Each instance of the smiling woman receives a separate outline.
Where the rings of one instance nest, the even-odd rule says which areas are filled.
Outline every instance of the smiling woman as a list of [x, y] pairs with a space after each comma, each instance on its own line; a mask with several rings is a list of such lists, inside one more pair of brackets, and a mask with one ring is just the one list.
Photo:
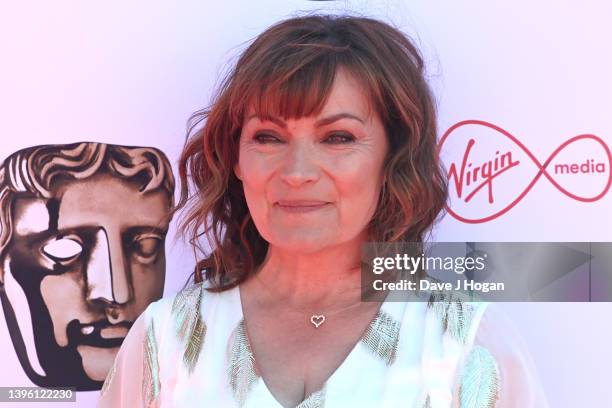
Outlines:
[[353, 239], [364, 240], [363, 229], [374, 216], [383, 178], [383, 165], [388, 149], [384, 127], [377, 113], [369, 109], [367, 96], [358, 82], [344, 69], [339, 69], [324, 106], [319, 114], [297, 119], [263, 118], [250, 114], [240, 134], [239, 160], [234, 168], [236, 176], [241, 180], [250, 215], [263, 239], [279, 248], [297, 253], [315, 252], [339, 242], [345, 242]]
[[423, 59], [405, 34], [382, 22], [365, 17], [310, 16], [286, 20], [267, 29], [246, 49], [222, 85], [210, 108], [195, 114], [196, 123], [180, 160], [182, 194], [179, 208], [186, 210], [183, 227], [195, 246], [203, 236], [210, 245], [196, 267], [194, 283], [173, 298], [153, 303], [132, 328], [106, 381], [100, 406], [130, 406], [375, 407], [478, 407], [544, 407], [528, 359], [516, 343], [505, 343], [508, 330], [492, 331], [487, 304], [432, 297], [430, 302], [362, 301], [360, 283], [361, 245], [368, 241], [422, 241], [446, 201], [446, 183], [437, 155], [434, 105], [424, 75]]

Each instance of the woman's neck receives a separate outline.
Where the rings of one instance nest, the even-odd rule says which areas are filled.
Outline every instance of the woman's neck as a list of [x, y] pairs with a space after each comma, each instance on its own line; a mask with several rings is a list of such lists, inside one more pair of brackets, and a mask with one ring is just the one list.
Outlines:
[[313, 304], [335, 306], [359, 301], [360, 295], [360, 240], [326, 248], [313, 253], [297, 253], [270, 244], [266, 258], [259, 269], [255, 278], [259, 280], [285, 301], [295, 305], [309, 305]]

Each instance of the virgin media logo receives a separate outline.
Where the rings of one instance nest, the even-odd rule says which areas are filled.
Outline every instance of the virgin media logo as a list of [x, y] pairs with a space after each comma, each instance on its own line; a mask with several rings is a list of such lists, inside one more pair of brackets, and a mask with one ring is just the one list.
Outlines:
[[[458, 220], [468, 223], [483, 223], [499, 217], [514, 208], [544, 178], [564, 196], [569, 199], [587, 203], [599, 200], [608, 192], [612, 183], [612, 154], [609, 147], [600, 137], [590, 134], [577, 135], [566, 140], [553, 149], [546, 160], [542, 162], [516, 137], [494, 124], [477, 120], [467, 120], [455, 124], [446, 131], [439, 143], [440, 155], [446, 165], [449, 182], [450, 203], [447, 207], [447, 212]], [[543, 142], [550, 143], [551, 137], [534, 138], [541, 149]]]

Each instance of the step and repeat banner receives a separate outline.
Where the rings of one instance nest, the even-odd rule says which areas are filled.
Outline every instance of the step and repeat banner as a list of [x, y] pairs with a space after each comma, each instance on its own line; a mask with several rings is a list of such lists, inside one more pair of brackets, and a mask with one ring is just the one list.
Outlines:
[[[150, 302], [177, 292], [189, 279], [194, 266], [194, 252], [177, 232], [177, 218], [167, 214], [178, 196], [177, 161], [184, 143], [190, 115], [208, 104], [222, 77], [251, 39], [275, 22], [288, 17], [313, 12], [362, 15], [382, 19], [407, 32], [424, 55], [429, 82], [437, 102], [440, 153], [449, 179], [449, 200], [444, 216], [432, 231], [433, 240], [447, 242], [549, 242], [553, 249], [546, 253], [507, 246], [503, 253], [508, 260], [523, 257], [519, 282], [539, 280], [525, 270], [538, 272], [526, 257], [570, 259], [563, 269], [546, 271], [557, 286], [570, 289], [566, 298], [544, 297], [546, 301], [607, 301], [585, 305], [569, 303], [505, 305], [507, 311], [526, 339], [552, 406], [597, 406], [606, 396], [597, 393], [596, 361], [612, 357], [603, 338], [612, 336], [612, 329], [602, 329], [599, 317], [611, 314], [608, 263], [599, 263], [599, 284], [589, 280], [576, 297], [571, 290], [591, 272], [592, 248], [599, 248], [600, 260], [610, 255], [604, 243], [612, 241], [612, 120], [609, 97], [612, 93], [612, 56], [608, 51], [612, 30], [607, 22], [612, 7], [602, 1], [588, 1], [577, 8], [569, 2], [488, 1], [448, 2], [375, 1], [239, 0], [229, 6], [207, 1], [95, 3], [74, 1], [3, 3], [0, 7], [0, 252], [2, 368], [0, 386], [75, 387], [77, 406], [92, 407], [123, 338], [133, 322]], [[584, 353], [574, 350], [578, 343], [590, 346]], [[557, 360], [563, 359], [565, 368], [560, 374]], [[517, 295], [510, 300], [531, 300]]]

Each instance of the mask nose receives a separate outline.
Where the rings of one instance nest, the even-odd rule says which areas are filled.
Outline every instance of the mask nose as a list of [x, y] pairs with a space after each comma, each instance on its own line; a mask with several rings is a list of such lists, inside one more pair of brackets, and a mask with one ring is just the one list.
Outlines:
[[110, 238], [104, 229], [100, 229], [95, 236], [95, 245], [93, 246], [87, 267], [88, 300], [93, 303], [102, 303], [115, 306], [127, 303], [131, 298], [129, 279], [121, 241], [121, 237]]

